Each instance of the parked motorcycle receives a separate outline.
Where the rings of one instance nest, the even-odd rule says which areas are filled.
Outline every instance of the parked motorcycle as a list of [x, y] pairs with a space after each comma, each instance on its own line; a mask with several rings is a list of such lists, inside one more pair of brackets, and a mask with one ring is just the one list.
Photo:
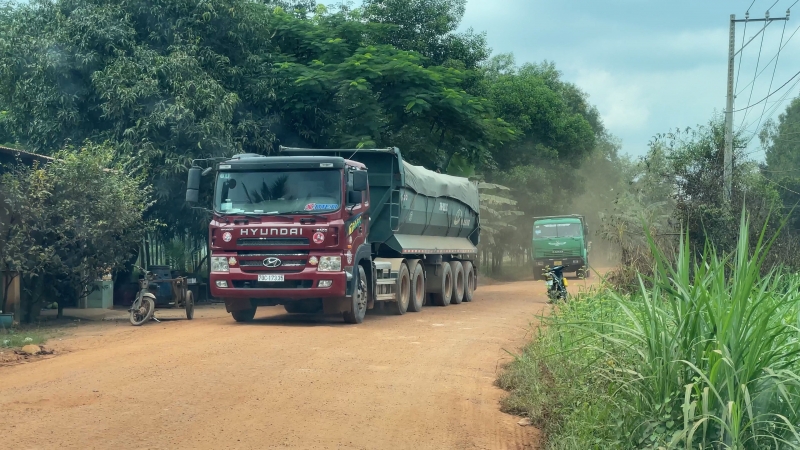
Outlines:
[[149, 271], [144, 271], [144, 276], [139, 279], [139, 289], [135, 298], [129, 310], [130, 314], [130, 323], [135, 326], [139, 326], [152, 319], [155, 309], [155, 303], [156, 299], [155, 292], [159, 290], [159, 285], [154, 282], [154, 274]]
[[568, 283], [566, 278], [563, 273], [564, 265], [546, 269], [545, 274], [549, 302], [554, 303], [560, 300], [567, 302], [567, 287]]
[[[160, 279], [152, 272], [140, 268], [144, 273], [144, 277], [139, 280], [139, 291], [130, 309], [130, 321], [132, 325], [139, 326], [151, 319], [160, 322], [154, 315], [156, 305], [161, 307], [172, 308], [176, 307], [185, 309], [187, 319], [192, 320], [194, 313], [194, 296], [188, 288], [188, 279], [184, 277], [175, 277], [168, 279]], [[158, 297], [162, 284], [169, 284], [169, 297], [162, 295], [160, 303]]]

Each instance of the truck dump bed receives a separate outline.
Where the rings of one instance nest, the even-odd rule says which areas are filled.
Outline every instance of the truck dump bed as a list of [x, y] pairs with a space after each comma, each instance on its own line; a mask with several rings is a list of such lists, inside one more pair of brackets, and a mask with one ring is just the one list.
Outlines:
[[370, 189], [370, 227], [369, 240], [378, 256], [385, 257], [418, 254], [474, 254], [479, 240], [479, 197], [477, 185], [464, 178], [440, 174], [418, 166], [414, 166], [403, 160], [399, 149], [306, 149], [281, 147], [281, 152], [286, 154], [339, 156], [346, 159], [363, 163], [367, 166]]

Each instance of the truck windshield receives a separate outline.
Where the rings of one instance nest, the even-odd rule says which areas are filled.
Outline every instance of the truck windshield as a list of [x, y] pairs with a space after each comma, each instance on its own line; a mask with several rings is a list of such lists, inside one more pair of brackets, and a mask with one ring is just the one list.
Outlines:
[[534, 238], [545, 238], [568, 237], [582, 237], [582, 231], [581, 224], [577, 223], [564, 223], [562, 224], [534, 224]]
[[249, 172], [220, 172], [216, 183], [214, 208], [217, 212], [232, 214], [240, 213], [257, 214], [280, 214], [309, 212], [318, 213], [332, 212], [340, 208], [342, 185], [342, 173], [337, 170], [318, 170], [314, 171], [271, 171]]

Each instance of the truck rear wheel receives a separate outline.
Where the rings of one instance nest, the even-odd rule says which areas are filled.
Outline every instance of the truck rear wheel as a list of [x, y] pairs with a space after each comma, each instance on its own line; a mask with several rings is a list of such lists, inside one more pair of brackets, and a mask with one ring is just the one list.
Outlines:
[[460, 261], [451, 261], [450, 263], [452, 275], [452, 289], [451, 304], [461, 304], [464, 298], [465, 284], [465, 280], [463, 266]]
[[464, 286], [464, 302], [472, 302], [474, 293], [476, 286], [476, 275], [474, 271], [473, 263], [469, 261], [465, 261], [462, 265], [463, 265], [464, 278], [465, 281]]
[[422, 310], [425, 300], [425, 278], [422, 264], [418, 263], [413, 265], [413, 270], [410, 279], [411, 280], [410, 287], [410, 296], [408, 308], [408, 311], [415, 312], [419, 312]]
[[359, 265], [357, 271], [353, 271], [357, 274], [357, 279], [355, 280], [355, 287], [350, 302], [350, 310], [342, 313], [345, 322], [351, 324], [359, 324], [363, 322], [367, 307], [368, 291], [366, 283], [366, 276], [363, 267]]
[[450, 264], [446, 262], [444, 262], [438, 265], [438, 270], [434, 271], [435, 273], [429, 276], [429, 286], [431, 298], [433, 302], [436, 306], [445, 306], [450, 305], [453, 288], [453, 283], [452, 270]]
[[236, 322], [247, 322], [251, 321], [254, 317], [256, 312], [257, 307], [251, 307], [253, 308], [242, 310], [234, 311], [230, 312], [233, 318]]
[[397, 315], [404, 315], [408, 309], [409, 305], [411, 285], [409, 270], [405, 262], [401, 264], [396, 283], [395, 290], [396, 300], [393, 304], [392, 311]]

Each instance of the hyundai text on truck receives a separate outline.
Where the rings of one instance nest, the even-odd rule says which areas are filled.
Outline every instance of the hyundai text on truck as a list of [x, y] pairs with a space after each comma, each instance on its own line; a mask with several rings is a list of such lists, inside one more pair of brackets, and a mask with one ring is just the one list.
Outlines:
[[591, 244], [589, 240], [589, 231], [584, 217], [580, 215], [566, 215], [560, 216], [534, 217], [532, 239], [532, 255], [534, 278], [543, 279], [543, 270], [547, 267], [564, 266], [564, 272], [575, 272], [576, 276], [589, 276], [589, 252]]
[[479, 194], [475, 184], [466, 179], [433, 172], [404, 161], [398, 149], [306, 149], [281, 147], [276, 156], [241, 154], [204, 168], [199, 165], [208, 160], [197, 160], [188, 173], [186, 201], [197, 203], [202, 176], [216, 172], [210, 228], [210, 285], [212, 296], [223, 299], [227, 309], [238, 322], [253, 320], [257, 307], [283, 305], [287, 312], [341, 314], [346, 323], [362, 323], [367, 310], [379, 305], [398, 314], [420, 311], [424, 305], [444, 305], [471, 301], [477, 285], [476, 248], [479, 241]]

